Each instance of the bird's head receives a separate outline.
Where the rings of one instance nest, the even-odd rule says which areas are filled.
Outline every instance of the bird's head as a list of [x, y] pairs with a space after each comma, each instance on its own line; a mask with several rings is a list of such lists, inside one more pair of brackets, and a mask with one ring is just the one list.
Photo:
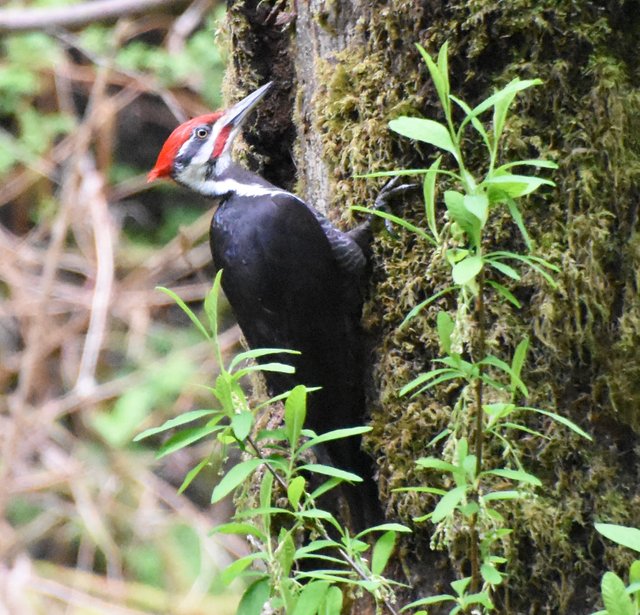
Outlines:
[[172, 178], [177, 182], [205, 195], [215, 195], [215, 179], [230, 163], [233, 143], [244, 121], [252, 110], [271, 88], [273, 82], [269, 82], [258, 89], [225, 111], [219, 111], [194, 118], [183, 123], [174, 130], [165, 142], [159, 154], [154, 167], [149, 173], [147, 178], [149, 182], [162, 178]]

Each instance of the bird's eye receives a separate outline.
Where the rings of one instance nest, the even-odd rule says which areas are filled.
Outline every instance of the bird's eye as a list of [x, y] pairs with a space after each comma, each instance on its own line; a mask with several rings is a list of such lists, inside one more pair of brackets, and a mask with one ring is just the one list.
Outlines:
[[198, 128], [195, 132], [196, 137], [200, 139], [206, 139], [209, 133], [208, 129], [204, 128]]

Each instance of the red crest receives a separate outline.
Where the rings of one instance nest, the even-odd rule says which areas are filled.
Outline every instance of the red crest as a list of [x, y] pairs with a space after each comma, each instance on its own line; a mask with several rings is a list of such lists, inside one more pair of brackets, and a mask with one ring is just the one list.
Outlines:
[[202, 115], [187, 121], [177, 127], [166, 140], [159, 154], [154, 167], [149, 173], [147, 177], [148, 182], [161, 178], [169, 177], [171, 173], [173, 161], [180, 148], [190, 136], [194, 127], [201, 124], [212, 124], [216, 121], [223, 115], [224, 111], [216, 111], [218, 112]]

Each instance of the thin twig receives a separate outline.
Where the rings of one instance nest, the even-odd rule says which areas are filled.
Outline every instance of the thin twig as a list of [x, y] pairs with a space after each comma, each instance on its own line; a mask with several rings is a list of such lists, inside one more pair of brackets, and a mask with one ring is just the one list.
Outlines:
[[45, 30], [56, 27], [76, 28], [93, 22], [108, 21], [114, 20], [124, 16], [145, 13], [151, 10], [167, 6], [183, 4], [187, 0], [93, 0], [89, 2], [61, 7], [45, 8], [11, 9], [0, 10], [0, 32], [38, 30]]
[[82, 397], [95, 387], [95, 376], [99, 355], [106, 333], [110, 300], [114, 283], [114, 252], [112, 223], [104, 195], [101, 175], [97, 172], [89, 156], [85, 156], [80, 163], [80, 171], [82, 178], [78, 196], [81, 202], [87, 202], [95, 240], [96, 262], [95, 284], [91, 308], [91, 314], [80, 363], [79, 371], [75, 388]]

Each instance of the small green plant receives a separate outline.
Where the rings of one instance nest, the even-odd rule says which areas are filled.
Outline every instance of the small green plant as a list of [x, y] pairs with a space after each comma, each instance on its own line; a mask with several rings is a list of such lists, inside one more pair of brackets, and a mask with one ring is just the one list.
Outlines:
[[[232, 521], [216, 528], [214, 532], [246, 536], [255, 549], [253, 553], [234, 562], [223, 572], [223, 581], [228, 584], [241, 575], [252, 581], [244, 593], [237, 611], [238, 615], [260, 615], [266, 602], [276, 611], [292, 615], [340, 615], [343, 603], [343, 589], [349, 585], [355, 593], [368, 591], [378, 603], [394, 614], [392, 582], [382, 576], [395, 545], [397, 533], [410, 531], [398, 523], [388, 523], [367, 529], [354, 536], [330, 512], [318, 506], [318, 499], [346, 481], [356, 483], [363, 480], [355, 474], [309, 460], [309, 450], [326, 442], [365, 433], [370, 427], [358, 427], [336, 430], [319, 435], [304, 427], [307, 394], [313, 391], [301, 385], [252, 408], [240, 382], [254, 371], [294, 372], [292, 367], [277, 361], [259, 364], [246, 362], [293, 351], [280, 349], [255, 349], [240, 353], [225, 366], [218, 339], [217, 308], [221, 277], [220, 271], [204, 304], [209, 330], [177, 295], [168, 289], [161, 289], [175, 300], [202, 334], [212, 342], [220, 373], [210, 391], [217, 402], [217, 408], [190, 411], [137, 435], [136, 441], [180, 427], [159, 447], [158, 456], [169, 454], [213, 434], [228, 453], [234, 447], [244, 458], [225, 473], [212, 491], [211, 502], [216, 503], [235, 490], [250, 484], [259, 484], [257, 508], [237, 511]], [[284, 425], [275, 429], [263, 429], [253, 436], [256, 414], [266, 406], [284, 400]], [[184, 490], [211, 461], [208, 455], [187, 474], [180, 488]], [[311, 474], [324, 482], [313, 488], [309, 487]], [[373, 535], [380, 536], [370, 545]]]
[[[401, 135], [439, 148], [455, 162], [452, 170], [441, 169], [444, 155], [438, 156], [428, 169], [392, 171], [368, 176], [423, 174], [426, 229], [388, 213], [356, 208], [395, 222], [434, 246], [434, 259], [443, 258], [450, 271], [452, 284], [414, 307], [402, 322], [402, 328], [430, 304], [448, 297], [453, 309], [438, 311], [435, 324], [442, 353], [431, 370], [417, 376], [400, 390], [400, 395], [416, 397], [444, 384], [457, 392], [449, 426], [431, 441], [429, 447], [441, 446], [441, 454], [418, 459], [418, 467], [441, 473], [444, 487], [418, 486], [403, 490], [430, 494], [438, 499], [435, 509], [418, 519], [434, 522], [433, 546], [442, 548], [453, 544], [454, 538], [466, 537], [469, 575], [452, 583], [454, 593], [428, 597], [407, 605], [403, 610], [450, 601], [455, 603], [449, 613], [468, 612], [472, 606], [491, 612], [493, 590], [505, 581], [506, 548], [511, 531], [507, 517], [508, 503], [531, 496], [542, 481], [526, 470], [514, 437], [520, 432], [545, 437], [522, 422], [528, 414], [544, 415], [590, 440], [589, 436], [571, 421], [555, 413], [524, 404], [529, 394], [522, 375], [530, 340], [522, 338], [510, 357], [488, 345], [488, 301], [505, 302], [518, 309], [522, 306], [509, 286], [521, 281], [525, 268], [533, 271], [554, 288], [556, 266], [533, 253], [534, 245], [524, 222], [520, 200], [543, 186], [554, 186], [552, 181], [534, 175], [514, 172], [516, 168], [554, 169], [556, 164], [540, 159], [502, 162], [500, 144], [511, 104], [519, 92], [541, 84], [541, 80], [514, 80], [473, 108], [450, 93], [446, 43], [434, 61], [421, 46], [417, 46], [428, 68], [444, 113], [445, 122], [403, 116], [390, 122], [390, 128]], [[526, 249], [523, 253], [492, 246], [491, 224], [495, 216], [506, 213], [519, 231]], [[466, 166], [465, 152], [472, 148], [476, 152], [484, 148], [487, 160], [480, 176], [473, 175]], [[436, 187], [444, 186], [445, 225], [440, 225], [436, 206]], [[490, 129], [483, 118], [491, 112]], [[457, 124], [455, 115], [463, 117]]]
[[[628, 577], [629, 586], [625, 586], [624, 582], [616, 573], [609, 571], [603, 575], [601, 583], [601, 592], [605, 610], [598, 611], [592, 615], [640, 615], [640, 559], [636, 559], [629, 568]], [[595, 528], [599, 533], [616, 543], [640, 553], [640, 529], [627, 527], [613, 524], [596, 523]]]

